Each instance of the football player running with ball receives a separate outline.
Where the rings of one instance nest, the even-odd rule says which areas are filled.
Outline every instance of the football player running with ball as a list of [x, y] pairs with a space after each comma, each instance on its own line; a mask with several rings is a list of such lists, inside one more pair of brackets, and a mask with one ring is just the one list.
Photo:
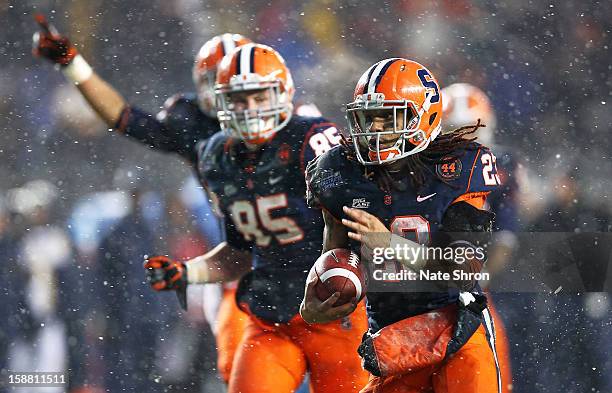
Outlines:
[[307, 208], [305, 197], [304, 169], [307, 162], [328, 150], [340, 140], [336, 127], [325, 119], [292, 115], [294, 87], [290, 72], [281, 56], [272, 47], [256, 44], [246, 44], [225, 56], [217, 70], [216, 89], [222, 131], [210, 138], [198, 151], [198, 168], [200, 177], [216, 206], [216, 210], [225, 217], [226, 240], [208, 253], [183, 263], [163, 256], [151, 257], [145, 264], [153, 289], [183, 291], [186, 285], [232, 280], [241, 277], [236, 297], [237, 302], [250, 318], [232, 368], [229, 384], [229, 392], [293, 392], [299, 387], [305, 373], [309, 371], [312, 390], [316, 392], [356, 392], [367, 383], [367, 375], [361, 367], [356, 351], [367, 324], [363, 305], [347, 318], [319, 325], [308, 325], [298, 313], [307, 272], [321, 251], [321, 239], [324, 225], [319, 213]]
[[[363, 74], [356, 87], [353, 101], [346, 106], [350, 136], [343, 145], [333, 148], [309, 164], [306, 175], [309, 205], [322, 209], [325, 224], [324, 251], [336, 248], [348, 248], [354, 251], [401, 247], [419, 250], [421, 244], [454, 249], [483, 245], [490, 233], [494, 214], [484, 210], [487, 195], [499, 186], [494, 157], [489, 149], [465, 137], [480, 124], [440, 137], [442, 110], [440, 88], [433, 74], [421, 64], [403, 58], [391, 58], [376, 63]], [[407, 258], [399, 255], [385, 262], [384, 270], [403, 269], [418, 272], [450, 273], [444, 281], [373, 282], [371, 276], [367, 296], [368, 331], [358, 351], [371, 375], [369, 384], [361, 392], [444, 392], [471, 393], [498, 392], [500, 384], [494, 345], [494, 330], [484, 297], [476, 281], [453, 273], [480, 273], [485, 257], [473, 257], [460, 264], [443, 256]], [[338, 317], [338, 307], [322, 307], [315, 293], [316, 276], [308, 280], [300, 312], [305, 321], [326, 323]], [[370, 264], [372, 270], [381, 265]]]
[[[167, 99], [162, 110], [155, 116], [148, 112], [129, 104], [123, 96], [96, 73], [92, 69], [67, 37], [60, 34], [39, 14], [35, 16], [42, 30], [34, 34], [34, 54], [48, 59], [58, 65], [69, 80], [74, 83], [92, 107], [107, 124], [111, 128], [117, 132], [161, 151], [179, 154], [183, 158], [197, 170], [197, 147], [200, 142], [210, 137], [220, 129], [215, 102], [214, 85], [217, 67], [224, 55], [235, 48], [252, 41], [240, 35], [227, 33], [213, 37], [202, 46], [195, 58], [192, 74], [197, 93], [178, 93]], [[234, 303], [236, 283], [225, 283], [217, 317], [217, 335], [218, 369], [224, 381], [228, 381], [235, 352], [248, 318]], [[212, 302], [216, 299], [206, 298], [206, 302]]]

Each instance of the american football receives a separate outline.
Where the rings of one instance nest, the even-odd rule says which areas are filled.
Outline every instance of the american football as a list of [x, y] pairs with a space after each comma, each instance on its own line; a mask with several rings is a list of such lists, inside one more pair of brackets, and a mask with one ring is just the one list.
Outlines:
[[355, 300], [360, 301], [366, 293], [366, 283], [361, 264], [358, 255], [347, 249], [334, 249], [326, 252], [319, 257], [314, 266], [314, 270], [319, 280], [315, 286], [316, 295], [321, 300], [327, 300], [334, 292], [339, 292], [340, 296], [333, 306], [339, 306]]

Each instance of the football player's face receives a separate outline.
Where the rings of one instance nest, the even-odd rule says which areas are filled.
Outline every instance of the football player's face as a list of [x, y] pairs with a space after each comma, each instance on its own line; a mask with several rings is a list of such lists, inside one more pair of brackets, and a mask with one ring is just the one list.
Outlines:
[[[365, 115], [366, 129], [369, 128], [369, 132], [373, 132], [394, 131], [394, 130], [401, 131], [404, 127], [404, 115], [403, 110], [399, 110], [395, 111], [395, 120], [394, 118], [394, 110], [382, 110], [378, 111], [367, 111]], [[397, 140], [400, 136], [400, 134], [386, 134], [380, 136], [380, 142], [381, 148], [386, 148], [394, 145]], [[371, 141], [375, 142], [376, 138], [372, 138]]]
[[247, 110], [251, 111], [271, 109], [271, 94], [270, 89], [262, 89], [260, 90], [255, 90], [231, 93], [228, 96], [230, 110], [241, 112]]

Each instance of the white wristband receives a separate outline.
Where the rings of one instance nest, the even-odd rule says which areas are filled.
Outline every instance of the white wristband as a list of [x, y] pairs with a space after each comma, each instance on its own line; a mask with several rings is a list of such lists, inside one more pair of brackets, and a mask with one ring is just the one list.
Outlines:
[[209, 278], [208, 269], [208, 265], [206, 261], [203, 257], [198, 257], [193, 259], [186, 262], [185, 264], [187, 276], [187, 282], [190, 284], [200, 284], [207, 283]]
[[92, 68], [81, 55], [76, 55], [69, 65], [61, 68], [66, 78], [75, 84], [79, 84], [84, 82], [92, 76], [93, 72]]

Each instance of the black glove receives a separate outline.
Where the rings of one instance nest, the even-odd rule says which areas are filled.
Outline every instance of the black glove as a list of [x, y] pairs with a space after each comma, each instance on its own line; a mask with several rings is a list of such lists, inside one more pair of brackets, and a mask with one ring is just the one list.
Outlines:
[[59, 34], [54, 27], [49, 25], [44, 15], [36, 13], [35, 18], [42, 31], [34, 33], [33, 38], [33, 55], [46, 58], [55, 63], [67, 67], [78, 53], [76, 48], [67, 37]]
[[144, 267], [147, 280], [153, 289], [157, 291], [170, 290], [175, 290], [180, 304], [183, 309], [187, 311], [187, 300], [186, 296], [187, 282], [187, 272], [185, 264], [182, 262], [176, 261], [166, 256], [153, 256], [151, 257], [145, 257]]

